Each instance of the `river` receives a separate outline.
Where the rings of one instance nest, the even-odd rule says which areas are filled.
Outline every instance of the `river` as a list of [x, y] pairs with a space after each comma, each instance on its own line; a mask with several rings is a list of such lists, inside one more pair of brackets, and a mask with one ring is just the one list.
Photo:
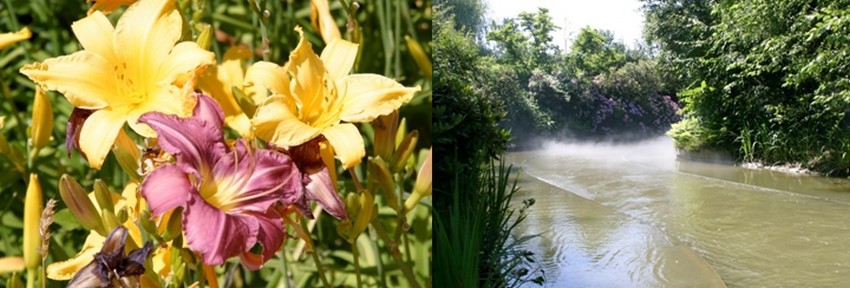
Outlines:
[[850, 287], [850, 184], [847, 180], [749, 169], [727, 165], [699, 163], [677, 160], [671, 139], [665, 137], [632, 145], [570, 144], [549, 143], [541, 150], [508, 154], [508, 161], [521, 168], [520, 191], [514, 198], [515, 207], [519, 207], [523, 199], [535, 198], [536, 202], [525, 221], [515, 232], [521, 234], [540, 234], [523, 247], [534, 252], [549, 287]]

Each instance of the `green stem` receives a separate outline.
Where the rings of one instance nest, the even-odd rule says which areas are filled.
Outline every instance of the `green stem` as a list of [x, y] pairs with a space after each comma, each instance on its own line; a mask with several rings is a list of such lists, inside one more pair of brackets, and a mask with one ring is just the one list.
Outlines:
[[409, 265], [405, 261], [404, 263], [396, 243], [395, 245], [384, 230], [378, 218], [372, 219], [371, 223], [377, 233], [382, 239], [385, 243], [389, 250], [390, 254], [394, 260], [400, 268], [405, 276], [412, 287], [416, 288], [420, 287]]
[[263, 61], [269, 61], [269, 56], [270, 52], [269, 48], [268, 27], [267, 29], [268, 22], [268, 18], [264, 10], [258, 0], [249, 0], [249, 5], [259, 18], [259, 22], [261, 35], [261, 42]]
[[[323, 266], [321, 264], [317, 249], [314, 245], [313, 241], [309, 237], [304, 241], [307, 241], [307, 245], [313, 249], [311, 253], [319, 275], [321, 280], [326, 288], [330, 288], [331, 287], [325, 275]], [[301, 222], [302, 229], [305, 231], [309, 231], [306, 222], [306, 218], [302, 217]]]
[[283, 285], [284, 288], [289, 288], [289, 283], [287, 261], [286, 256], [285, 249], [280, 249], [281, 263], [281, 269]]
[[370, 240], [372, 240], [368, 242], [372, 245], [372, 250], [375, 255], [378, 278], [378, 282], [381, 287], [387, 287], [386, 282], [386, 278], [384, 273], [382, 257], [380, 250], [377, 245], [378, 241], [376, 235], [375, 228], [369, 230], [370, 236]]
[[360, 288], [362, 284], [361, 283], [361, 271], [359, 263], [359, 257], [357, 243], [357, 238], [359, 238], [359, 235], [354, 237], [354, 239], [351, 244], [352, 246], [352, 251], [355, 269], [356, 275], [356, 279], [357, 287]]
[[27, 282], [26, 287], [29, 288], [35, 288], [36, 276], [37, 278], [36, 270], [32, 269], [28, 269], [27, 272]]

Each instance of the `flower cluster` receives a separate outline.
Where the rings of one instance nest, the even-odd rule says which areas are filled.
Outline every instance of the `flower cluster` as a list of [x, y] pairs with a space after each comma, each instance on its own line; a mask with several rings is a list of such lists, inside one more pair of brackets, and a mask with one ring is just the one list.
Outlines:
[[[57, 91], [74, 107], [65, 132], [69, 157], [76, 149], [92, 169], [102, 169], [109, 160], [110, 151], [129, 179], [119, 196], [99, 181], [91, 193], [67, 174], [60, 180], [60, 193], [69, 210], [91, 234], [77, 257], [47, 265], [47, 278], [72, 281], [69, 285], [106, 287], [111, 285], [158, 286], [183, 276], [174, 273], [175, 257], [188, 258], [208, 281], [216, 281], [211, 268], [237, 256], [248, 269], [258, 270], [280, 250], [289, 234], [286, 225], [319, 216], [322, 210], [341, 221], [339, 233], [352, 243], [377, 214], [373, 198], [378, 191], [394, 198], [390, 206], [402, 216], [430, 193], [430, 179], [417, 180], [414, 191], [406, 201], [397, 199], [393, 174], [403, 174], [418, 134], [399, 130], [397, 109], [411, 100], [420, 87], [406, 87], [391, 78], [374, 74], [352, 74], [360, 47], [323, 27], [325, 46], [320, 55], [315, 53], [302, 28], [295, 28], [300, 40], [284, 65], [263, 61], [243, 66], [254, 52], [235, 44], [216, 65], [216, 55], [184, 33], [184, 19], [175, 0], [97, 1], [88, 16], [73, 23], [71, 29], [84, 50], [26, 65], [19, 71], [34, 82], [46, 107], [33, 110], [51, 110], [43, 91]], [[363, 162], [367, 153], [358, 123], [374, 122], [382, 122], [369, 132], [375, 134], [375, 147], [391, 145], [389, 153], [368, 160], [371, 181], [366, 188], [360, 186], [354, 168]], [[357, 189], [341, 197], [336, 166], [351, 173]], [[28, 30], [0, 36], [0, 46], [30, 37]], [[124, 5], [128, 5], [114, 26], [106, 14]], [[309, 232], [299, 225], [291, 225], [301, 239], [310, 242]], [[326, 1], [321, 5], [324, 24], [333, 23]], [[417, 174], [430, 176], [430, 155]], [[380, 144], [399, 135], [405, 139], [396, 144]], [[181, 249], [191, 254], [180, 257]]]

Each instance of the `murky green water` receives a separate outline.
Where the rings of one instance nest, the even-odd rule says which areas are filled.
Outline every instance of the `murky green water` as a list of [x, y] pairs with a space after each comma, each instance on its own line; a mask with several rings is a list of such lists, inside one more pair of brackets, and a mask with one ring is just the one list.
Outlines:
[[514, 200], [518, 202], [531, 196], [537, 200], [529, 216], [518, 232], [542, 235], [525, 246], [538, 256], [549, 287], [721, 287], [725, 284], [729, 287], [850, 287], [850, 181], [809, 176], [795, 176], [777, 172], [709, 164], [677, 161], [671, 140], [663, 139], [630, 146], [551, 144], [544, 150], [511, 154], [508, 159], [524, 169], [523, 191]]

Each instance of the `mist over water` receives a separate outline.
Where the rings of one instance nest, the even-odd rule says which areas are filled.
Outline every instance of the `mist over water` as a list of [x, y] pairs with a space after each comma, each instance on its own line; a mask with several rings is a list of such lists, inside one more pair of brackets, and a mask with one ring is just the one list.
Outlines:
[[774, 171], [745, 169], [736, 166], [690, 162], [677, 159], [672, 140], [666, 136], [635, 143], [585, 143], [562, 141], [544, 141], [540, 150], [510, 153], [507, 159], [522, 167], [521, 192], [514, 200], [518, 202], [531, 197], [537, 200], [524, 224], [516, 231], [521, 234], [541, 234], [526, 247], [539, 257], [549, 287], [796, 287], [850, 287], [850, 213], [850, 182], [840, 179], [786, 174]]
[[542, 148], [540, 152], [554, 156], [571, 157], [576, 157], [584, 159], [594, 159], [603, 163], [614, 164], [628, 162], [634, 164], [649, 166], [655, 168], [671, 170], [675, 169], [676, 165], [676, 152], [673, 141], [670, 137], [664, 136], [660, 136], [655, 138], [631, 143], [605, 142], [583, 142], [564, 140], [543, 140]]

